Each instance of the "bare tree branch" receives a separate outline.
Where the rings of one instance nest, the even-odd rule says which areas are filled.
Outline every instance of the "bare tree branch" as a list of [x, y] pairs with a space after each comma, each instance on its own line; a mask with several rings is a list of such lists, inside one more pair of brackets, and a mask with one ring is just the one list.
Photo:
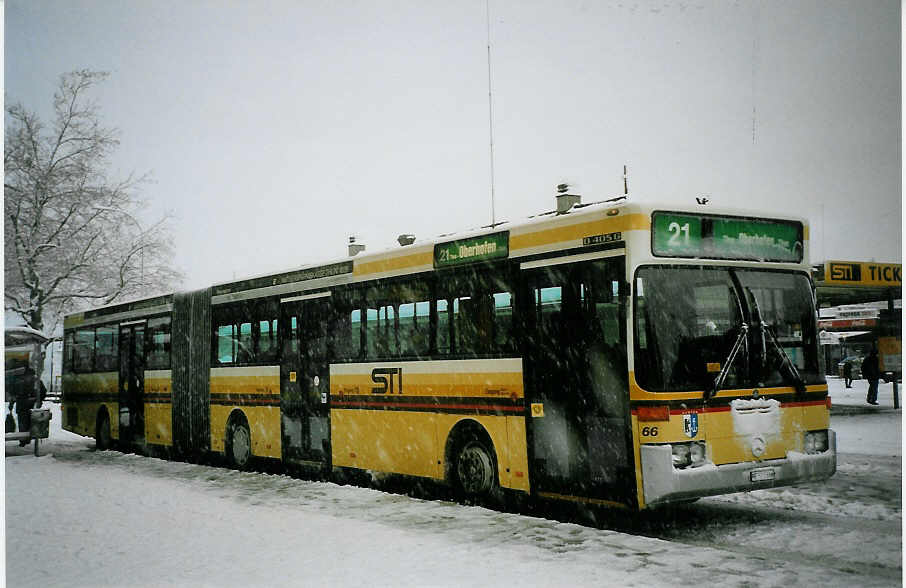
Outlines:
[[132, 175], [116, 181], [107, 180], [108, 157], [119, 143], [116, 129], [101, 126], [98, 106], [87, 98], [93, 87], [107, 77], [107, 73], [82, 70], [62, 75], [53, 99], [53, 121], [46, 127], [39, 117], [19, 103], [7, 103], [4, 153], [5, 175], [4, 186], [5, 308], [21, 317], [27, 325], [38, 330], [55, 329], [61, 322], [62, 314], [99, 301], [106, 303], [123, 298], [151, 296], [175, 287], [182, 275], [172, 268], [172, 252], [169, 236], [169, 214], [147, 224], [137, 220], [146, 204], [137, 193], [149, 177]]

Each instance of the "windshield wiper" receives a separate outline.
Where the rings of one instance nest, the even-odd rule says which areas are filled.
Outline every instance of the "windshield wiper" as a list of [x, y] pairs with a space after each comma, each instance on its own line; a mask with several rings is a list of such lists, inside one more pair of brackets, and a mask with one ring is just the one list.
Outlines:
[[[798, 370], [789, 357], [785, 352], [774, 334], [769, 327], [765, 327], [764, 330], [769, 336], [772, 343], [772, 348], [780, 355], [782, 365], [786, 365], [789, 371], [795, 389], [798, 394], [804, 394], [806, 390], [805, 384]], [[782, 376], [784, 371], [778, 370]]]
[[765, 326], [764, 322], [757, 299], [750, 288], [746, 287], [746, 292], [751, 302], [753, 318], [758, 325], [760, 336], [760, 355], [763, 359], [766, 355], [766, 347]]
[[722, 388], [724, 382], [728, 375], [733, 363], [740, 349], [746, 341], [749, 327], [747, 323], [743, 322], [740, 327], [740, 332], [720, 372], [714, 381], [712, 387], [704, 391], [704, 400], [707, 401]]
[[[766, 342], [769, 337], [772, 344], [772, 349], [781, 356], [781, 365], [786, 365], [789, 370], [789, 374], [793, 382], [793, 387], [799, 395], [805, 393], [805, 385], [803, 380], [797, 369], [779, 343], [770, 328], [765, 323], [759, 307], [757, 299], [751, 289], [747, 287], [746, 291], [751, 301], [753, 312], [753, 317], [758, 323], [761, 336], [761, 359], [763, 363], [763, 368], [767, 368], [767, 346]], [[782, 377], [784, 374], [782, 370], [778, 370]]]

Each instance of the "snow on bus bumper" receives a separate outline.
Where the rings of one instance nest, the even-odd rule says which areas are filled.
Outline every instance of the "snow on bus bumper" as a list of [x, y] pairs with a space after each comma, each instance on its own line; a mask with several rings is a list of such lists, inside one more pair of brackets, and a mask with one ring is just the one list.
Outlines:
[[753, 462], [744, 462], [717, 466], [711, 462], [695, 468], [677, 469], [673, 467], [672, 445], [644, 445], [640, 447], [644, 497], [647, 506], [683, 501], [703, 496], [752, 490], [827, 479], [836, 472], [836, 438], [834, 430], [828, 430], [828, 449], [815, 455], [789, 451], [786, 458]]

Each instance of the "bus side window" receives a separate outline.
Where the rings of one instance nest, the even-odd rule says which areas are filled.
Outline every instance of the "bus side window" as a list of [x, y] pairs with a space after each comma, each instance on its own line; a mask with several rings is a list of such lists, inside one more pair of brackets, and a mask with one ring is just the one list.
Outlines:
[[562, 289], [560, 286], [535, 289], [534, 294], [537, 324], [540, 326], [540, 334], [547, 339], [554, 338], [556, 331], [560, 324], [560, 320], [562, 303]]
[[382, 358], [397, 354], [398, 345], [396, 339], [396, 332], [394, 326], [396, 319], [396, 312], [391, 304], [378, 304], [366, 309], [365, 316], [366, 346], [366, 356], [371, 359]]
[[232, 364], [235, 360], [235, 330], [234, 325], [230, 324], [218, 325], [216, 328], [216, 340], [215, 345], [216, 354], [215, 361], [219, 364]]
[[448, 300], [444, 299], [438, 299], [434, 301], [436, 309], [437, 317], [437, 352], [444, 355], [452, 353], [451, 340], [451, 330], [452, 326], [451, 313], [452, 306]]
[[65, 333], [64, 356], [64, 369], [68, 372], [72, 372], [74, 368], [75, 333], [72, 330]]
[[148, 369], [170, 369], [170, 317], [156, 317], [148, 320], [147, 327], [150, 344], [148, 351]]
[[364, 312], [366, 357], [373, 359], [420, 356], [430, 352], [431, 317], [428, 287], [417, 282], [394, 283], [381, 289], [374, 288], [366, 294], [366, 307]]
[[[342, 300], [332, 299], [327, 311], [327, 317], [322, 318], [327, 322], [326, 334], [325, 332], [328, 354], [337, 359], [348, 359], [352, 357], [352, 333], [351, 308]], [[355, 344], [354, 349], [358, 352], [359, 342], [359, 331], [355, 330]]]
[[281, 335], [283, 340], [283, 354], [284, 358], [294, 357], [298, 355], [299, 351], [299, 317], [294, 315], [289, 317], [283, 322], [281, 328], [285, 330]]
[[413, 302], [407, 302], [399, 305], [398, 313], [399, 319], [399, 328], [400, 356], [419, 356], [428, 352], [429, 346], [430, 321], [429, 314], [430, 305], [428, 300]]
[[95, 334], [93, 329], [78, 329], [75, 334], [75, 342], [73, 346], [73, 371], [78, 372], [91, 372], [93, 368], [94, 358], [94, 340]]
[[244, 364], [252, 363], [254, 360], [253, 345], [252, 322], [244, 322], [237, 325], [238, 336], [236, 354], [235, 358], [237, 363]]
[[95, 371], [115, 371], [118, 367], [119, 348], [118, 347], [118, 328], [115, 326], [103, 326], [97, 328], [95, 334]]
[[513, 295], [509, 292], [498, 292], [493, 294], [494, 304], [494, 317], [495, 331], [494, 336], [496, 348], [501, 351], [512, 351], [515, 345], [513, 330]]
[[258, 320], [258, 337], [257, 356], [259, 362], [266, 363], [276, 363], [278, 354], [277, 331], [277, 319], [271, 319], [267, 320]]
[[472, 270], [446, 275], [439, 282], [440, 295], [435, 302], [437, 317], [437, 352], [441, 354], [470, 355], [489, 355], [512, 352], [515, 347], [513, 335], [513, 298], [512, 289], [506, 280], [495, 277], [495, 270]]
[[454, 299], [453, 303], [454, 335], [454, 347], [457, 353], [461, 354], [470, 353], [476, 353], [480, 351], [478, 346], [480, 315], [479, 301], [470, 296], [464, 296]]
[[347, 348], [349, 352], [349, 357], [354, 358], [362, 357], [364, 345], [363, 343], [364, 331], [361, 309], [357, 308], [349, 313], [349, 328], [347, 341]]

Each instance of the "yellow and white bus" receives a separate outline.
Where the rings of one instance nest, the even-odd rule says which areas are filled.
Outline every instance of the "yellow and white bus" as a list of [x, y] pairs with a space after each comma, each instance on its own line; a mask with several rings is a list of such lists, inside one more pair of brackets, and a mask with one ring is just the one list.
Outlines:
[[819, 349], [814, 291], [808, 264], [808, 227], [803, 220], [728, 211], [608, 201], [539, 215], [521, 224], [503, 224], [430, 242], [417, 242], [386, 251], [75, 314], [65, 318], [63, 428], [97, 438], [98, 448], [120, 447], [190, 459], [219, 454], [239, 469], [263, 458], [330, 473], [351, 469], [443, 480], [470, 497], [507, 489], [536, 496], [639, 509], [710, 495], [827, 479], [836, 469], [835, 435], [829, 428], [829, 400]]

